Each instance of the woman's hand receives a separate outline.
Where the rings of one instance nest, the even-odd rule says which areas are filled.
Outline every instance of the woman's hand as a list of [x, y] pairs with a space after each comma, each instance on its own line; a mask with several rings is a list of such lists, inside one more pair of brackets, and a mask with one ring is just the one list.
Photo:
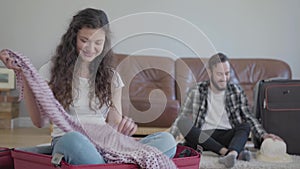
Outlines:
[[7, 52], [6, 50], [1, 50], [0, 53], [0, 59], [5, 65], [8, 69], [12, 69], [16, 71], [18, 71], [22, 69], [14, 63], [16, 63], [16, 62]]
[[137, 130], [137, 126], [133, 120], [132, 119], [125, 116], [124, 115], [121, 121], [117, 127], [117, 131], [123, 134], [128, 136], [132, 136]]
[[108, 115], [106, 121], [109, 125], [111, 125], [114, 129], [123, 134], [128, 136], [132, 136], [137, 130], [137, 126], [133, 120], [132, 119], [122, 115], [115, 107], [111, 107], [108, 113]]

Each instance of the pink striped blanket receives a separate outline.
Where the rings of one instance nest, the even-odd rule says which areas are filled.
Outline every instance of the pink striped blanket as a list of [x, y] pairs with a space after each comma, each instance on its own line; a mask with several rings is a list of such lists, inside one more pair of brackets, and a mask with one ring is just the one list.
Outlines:
[[[16, 65], [20, 66], [27, 81], [29, 86], [32, 90], [39, 110], [43, 119], [45, 120], [49, 119], [61, 129], [65, 132], [78, 131], [90, 139], [90, 140], [108, 163], [128, 163], [137, 164], [140, 168], [155, 169], [173, 169], [177, 168], [173, 161], [166, 156], [157, 149], [153, 147], [139, 143], [132, 138], [121, 134], [107, 124], [104, 125], [86, 124], [81, 123], [77, 120], [68, 114], [56, 99], [48, 85], [40, 75], [36, 69], [31, 63], [29, 59], [25, 56], [7, 49], [8, 54], [15, 59]], [[21, 71], [16, 72], [17, 82], [17, 87], [20, 93], [20, 101], [23, 97], [23, 80], [21, 75]]]

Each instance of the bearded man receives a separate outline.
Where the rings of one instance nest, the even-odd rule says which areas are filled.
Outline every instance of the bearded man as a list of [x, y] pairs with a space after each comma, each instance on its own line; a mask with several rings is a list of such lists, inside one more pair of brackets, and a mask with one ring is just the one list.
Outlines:
[[185, 144], [195, 149], [199, 144], [205, 150], [211, 151], [220, 155], [219, 162], [223, 164], [228, 168], [233, 167], [237, 159], [248, 161], [251, 159], [251, 155], [250, 151], [244, 149], [246, 143], [248, 139], [250, 131], [259, 138], [263, 139], [270, 138], [281, 140], [281, 138], [273, 134], [270, 134], [265, 131], [254, 116], [250, 112], [246, 96], [242, 88], [237, 84], [230, 83], [230, 65], [228, 57], [222, 53], [217, 53], [208, 60], [207, 70], [210, 80], [198, 83], [189, 90], [180, 110], [179, 115], [172, 126], [170, 131], [175, 138], [181, 133], [185, 139]]

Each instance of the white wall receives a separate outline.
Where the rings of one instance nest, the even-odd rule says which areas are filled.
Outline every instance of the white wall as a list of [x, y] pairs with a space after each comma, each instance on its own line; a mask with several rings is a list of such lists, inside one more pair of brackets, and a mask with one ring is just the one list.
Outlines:
[[[259, 58], [264, 57], [284, 60], [291, 66], [294, 78], [300, 78], [299, 56], [300, 50], [300, 0], [294, 0], [202, 0], [182, 1], [178, 0], [150, 1], [130, 0], [126, 1], [104, 0], [50, 0], [28, 0], [24, 1], [12, 0], [0, 0], [0, 48], [9, 48], [21, 52], [30, 57], [34, 65], [38, 68], [49, 59], [55, 49], [71, 18], [77, 11], [86, 7], [94, 7], [103, 9], [109, 16], [114, 36], [115, 51], [121, 53], [139, 53], [157, 55], [168, 55], [172, 57], [210, 56], [215, 49], [226, 53], [230, 57], [254, 57]], [[21, 116], [27, 114], [21, 111]]]

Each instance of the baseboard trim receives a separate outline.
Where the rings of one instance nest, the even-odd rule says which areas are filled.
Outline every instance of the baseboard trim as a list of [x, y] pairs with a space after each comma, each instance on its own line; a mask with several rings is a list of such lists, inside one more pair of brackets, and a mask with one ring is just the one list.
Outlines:
[[[12, 128], [22, 128], [35, 127], [32, 122], [30, 118], [31, 117], [17, 117], [19, 118], [12, 119]], [[43, 127], [51, 127], [49, 126], [51, 125], [47, 124]]]
[[133, 135], [147, 135], [152, 134], [158, 132], [163, 132], [168, 130], [170, 128], [156, 127], [138, 127], [137, 132]]

